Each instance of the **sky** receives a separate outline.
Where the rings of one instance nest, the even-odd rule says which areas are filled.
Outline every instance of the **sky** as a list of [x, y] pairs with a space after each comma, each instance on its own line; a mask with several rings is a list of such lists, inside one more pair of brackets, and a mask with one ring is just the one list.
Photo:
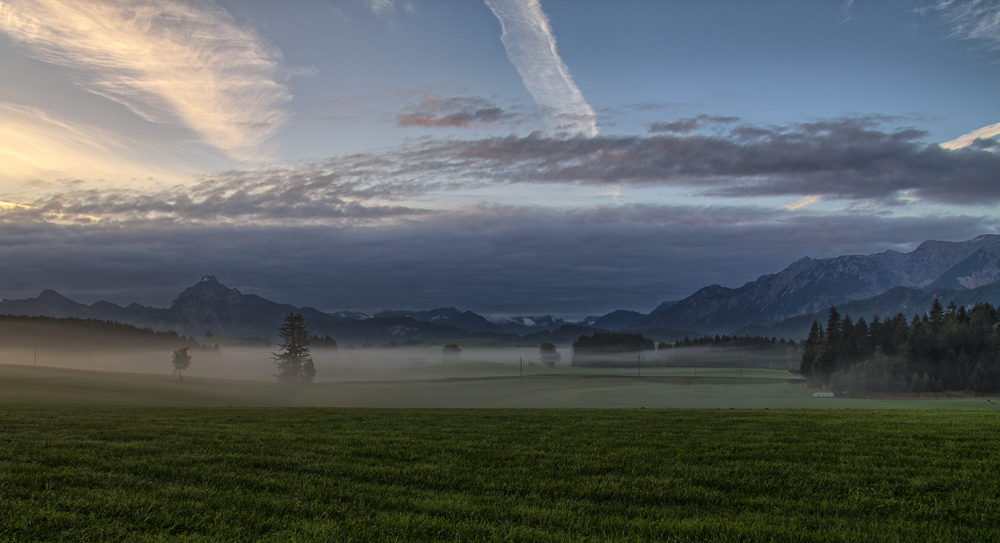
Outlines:
[[489, 315], [555, 315], [571, 320], [621, 309], [648, 312], [664, 301], [679, 300], [712, 283], [736, 288], [800, 259], [912, 249], [927, 239], [958, 241], [1000, 231], [1000, 0], [787, 1], [401, 0], [174, 1], [1, 0], [0, 16], [0, 297], [19, 300], [51, 288], [77, 301], [164, 306], [207, 273], [246, 294], [329, 311], [454, 307]]

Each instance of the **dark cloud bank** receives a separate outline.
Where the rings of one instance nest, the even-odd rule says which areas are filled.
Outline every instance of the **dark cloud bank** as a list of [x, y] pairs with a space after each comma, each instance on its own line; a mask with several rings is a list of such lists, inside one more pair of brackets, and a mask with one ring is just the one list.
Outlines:
[[[907, 128], [885, 130], [876, 118], [851, 118], [781, 127], [737, 126], [731, 118], [690, 118], [653, 136], [558, 139], [534, 135], [469, 141], [433, 141], [383, 153], [362, 153], [314, 163], [218, 174], [190, 187], [145, 194], [132, 191], [68, 191], [36, 200], [31, 208], [0, 211], [0, 259], [9, 264], [0, 269], [4, 298], [28, 297], [50, 287], [86, 303], [98, 300], [166, 306], [175, 294], [207, 273], [229, 285], [279, 301], [331, 310], [457, 306], [483, 313], [551, 313], [571, 318], [621, 308], [648, 311], [664, 300], [683, 298], [711, 282], [733, 287], [780, 269], [802, 256], [822, 257], [908, 249], [927, 239], [962, 240], [998, 230], [995, 205], [1000, 199], [1000, 157], [983, 145], [952, 152], [921, 141], [923, 134]], [[407, 202], [421, 196], [474, 186], [531, 184], [623, 184], [690, 187], [694, 193], [721, 196], [715, 206], [621, 205], [569, 210], [542, 206], [507, 207], [491, 205], [434, 210]], [[753, 202], [759, 196], [820, 196], [847, 201], [851, 210], [836, 214], [768, 209]], [[969, 214], [908, 216], [886, 210], [904, 209], [912, 199], [969, 207]], [[704, 124], [729, 127], [726, 136], [699, 135], [696, 131]]]
[[648, 311], [664, 300], [682, 298], [713, 282], [735, 287], [764, 273], [774, 273], [801, 256], [821, 257], [907, 248], [924, 239], [967, 239], [995, 228], [994, 223], [971, 217], [907, 218], [896, 219], [873, 216], [787, 216], [760, 221], [761, 211], [750, 208], [678, 208], [637, 206], [562, 213], [529, 208], [492, 208], [474, 214], [434, 216], [415, 226], [405, 224], [378, 228], [311, 226], [267, 227], [197, 226], [124, 228], [113, 226], [66, 227], [42, 223], [0, 226], [0, 258], [17, 266], [4, 266], [0, 274], [8, 298], [35, 296], [43, 288], [52, 288], [85, 303], [103, 299], [123, 304], [134, 302], [165, 307], [177, 293], [205, 274], [214, 274], [225, 284], [278, 301], [330, 310], [353, 309], [456, 307], [484, 313], [511, 314], [551, 313], [573, 318], [620, 308]]
[[[467, 171], [498, 181], [548, 183], [570, 182], [595, 184], [616, 183], [694, 187], [708, 195], [731, 197], [788, 196], [820, 195], [838, 199], [874, 201], [894, 205], [904, 197], [948, 204], [993, 204], [1000, 201], [1000, 155], [977, 147], [952, 152], [922, 141], [925, 134], [915, 129], [881, 130], [876, 119], [865, 117], [801, 124], [790, 127], [737, 126], [725, 137], [694, 135], [668, 135], [559, 139], [528, 136], [429, 145], [422, 151], [425, 156], [450, 157], [452, 162], [462, 162]], [[700, 122], [695, 119], [677, 121], [683, 124]], [[677, 125], [677, 132], [691, 128]]]
[[[558, 139], [538, 136], [436, 141], [378, 154], [356, 154], [320, 162], [218, 174], [192, 187], [149, 194], [126, 191], [69, 191], [37, 200], [32, 210], [10, 210], [6, 214], [23, 216], [51, 214], [109, 217], [119, 220], [234, 221], [259, 224], [311, 221], [337, 225], [369, 223], [429, 214], [427, 210], [392, 203], [429, 193], [486, 185], [557, 184], [620, 185], [682, 187], [700, 195], [732, 198], [821, 196], [829, 199], [896, 207], [915, 200], [959, 206], [991, 206], [1000, 203], [1000, 153], [993, 152], [995, 140], [981, 141], [967, 149], [951, 151], [920, 141], [924, 133], [911, 129], [883, 130], [874, 116], [803, 124], [787, 127], [734, 126], [726, 136], [668, 135]], [[677, 120], [681, 123], [730, 123], [728, 118], [703, 118]]]

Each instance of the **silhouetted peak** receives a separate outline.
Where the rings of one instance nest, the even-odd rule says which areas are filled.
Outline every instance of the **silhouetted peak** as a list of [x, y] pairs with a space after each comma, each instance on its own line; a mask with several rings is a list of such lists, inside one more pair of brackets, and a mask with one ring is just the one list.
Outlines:
[[206, 275], [197, 283], [181, 292], [173, 302], [172, 307], [181, 304], [193, 301], [215, 303], [219, 302], [231, 304], [238, 303], [242, 295], [236, 288], [229, 288], [219, 282], [214, 276]]
[[49, 289], [45, 289], [38, 295], [38, 300], [45, 301], [72, 301], [67, 298], [59, 293], [53, 290]]

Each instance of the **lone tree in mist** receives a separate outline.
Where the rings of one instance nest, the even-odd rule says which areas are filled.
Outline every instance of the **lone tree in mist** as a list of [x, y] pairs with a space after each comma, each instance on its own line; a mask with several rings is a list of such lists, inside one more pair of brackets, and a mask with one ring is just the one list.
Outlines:
[[188, 351], [189, 347], [184, 347], [173, 351], [172, 358], [172, 363], [176, 371], [178, 372], [179, 380], [183, 381], [182, 371], [188, 369], [191, 363], [192, 358]]
[[442, 350], [442, 362], [456, 362], [460, 361], [461, 353], [461, 348], [456, 344], [446, 344]]
[[545, 342], [540, 345], [539, 351], [541, 362], [550, 367], [554, 367], [561, 359], [560, 353], [556, 350], [556, 346], [554, 344]]
[[275, 376], [280, 383], [289, 383], [293, 385], [293, 391], [296, 384], [300, 383], [305, 384], [311, 383], [315, 375], [315, 367], [310, 352], [310, 336], [306, 326], [304, 317], [300, 314], [289, 314], [279, 330], [279, 335], [283, 341], [280, 345], [280, 353], [272, 353], [278, 372]]

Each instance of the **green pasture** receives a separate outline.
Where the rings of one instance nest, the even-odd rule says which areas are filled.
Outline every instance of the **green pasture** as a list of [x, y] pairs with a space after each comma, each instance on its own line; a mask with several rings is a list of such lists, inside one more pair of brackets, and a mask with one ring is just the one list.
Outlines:
[[969, 396], [880, 400], [841, 398], [812, 398], [813, 391], [787, 371], [760, 369], [690, 368], [652, 368], [643, 370], [641, 378], [634, 369], [525, 366], [485, 362], [461, 362], [401, 368], [325, 368], [328, 380], [297, 388], [270, 381], [203, 378], [187, 375], [182, 382], [170, 374], [121, 373], [22, 365], [0, 365], [0, 403], [80, 404], [154, 406], [243, 406], [457, 408], [770, 408], [944, 408], [1000, 410], [1000, 399]]
[[489, 541], [844, 542], [995, 541], [1000, 530], [1000, 418], [995, 412], [954, 410], [854, 410], [462, 409], [458, 410], [95, 406], [6, 403], [0, 416], [0, 541], [263, 541]]

